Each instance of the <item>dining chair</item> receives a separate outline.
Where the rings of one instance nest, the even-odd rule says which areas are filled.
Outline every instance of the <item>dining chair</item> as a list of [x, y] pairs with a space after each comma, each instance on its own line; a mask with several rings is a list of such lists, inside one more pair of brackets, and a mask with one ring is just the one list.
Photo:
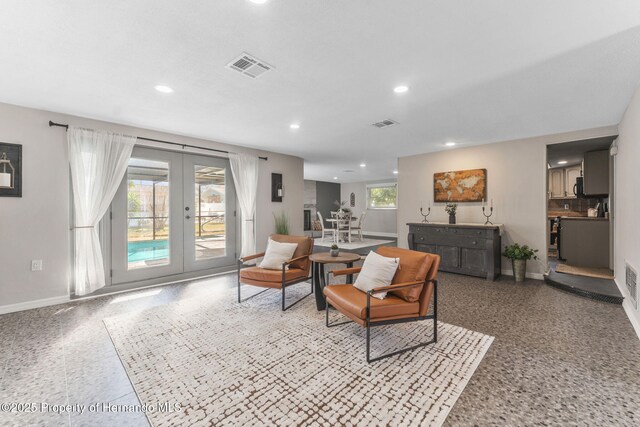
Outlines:
[[337, 212], [336, 219], [336, 228], [338, 236], [337, 236], [340, 241], [341, 235], [345, 234], [345, 241], [351, 242], [351, 212]]
[[325, 234], [330, 234], [334, 242], [336, 239], [336, 230], [333, 228], [327, 228], [326, 229], [324, 220], [320, 212], [318, 210], [317, 214], [319, 221], [321, 225], [321, 241], [325, 241]]
[[366, 218], [367, 211], [363, 211], [361, 215], [358, 219], [357, 225], [355, 227], [351, 227], [351, 231], [353, 232], [357, 232], [358, 238], [359, 236], [360, 241], [364, 241], [363, 234], [363, 227], [365, 216]]

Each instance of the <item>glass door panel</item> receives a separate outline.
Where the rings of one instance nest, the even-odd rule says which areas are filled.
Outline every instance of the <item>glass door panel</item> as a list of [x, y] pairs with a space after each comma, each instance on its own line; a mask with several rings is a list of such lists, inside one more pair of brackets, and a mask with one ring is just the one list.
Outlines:
[[182, 262], [183, 246], [183, 235], [181, 210], [182, 206], [182, 154], [137, 147], [133, 151], [125, 177], [112, 203], [112, 219], [111, 223], [112, 249], [111, 263], [112, 267], [112, 284], [117, 284], [143, 280], [181, 273], [184, 267]]
[[192, 155], [184, 155], [185, 208], [185, 271], [191, 271], [230, 265], [235, 262], [235, 194], [228, 160]]
[[226, 170], [223, 168], [210, 166], [194, 165], [195, 191], [195, 259], [200, 260], [210, 258], [222, 257], [226, 255], [226, 234], [225, 175]]
[[170, 189], [169, 180], [169, 163], [137, 158], [131, 158], [127, 173], [127, 227], [128, 269], [147, 268], [155, 266], [166, 265], [170, 263], [169, 236]]

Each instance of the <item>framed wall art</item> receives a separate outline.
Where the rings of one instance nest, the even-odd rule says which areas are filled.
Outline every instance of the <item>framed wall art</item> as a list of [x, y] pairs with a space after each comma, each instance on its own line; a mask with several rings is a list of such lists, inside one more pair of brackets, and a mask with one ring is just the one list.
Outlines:
[[22, 145], [0, 142], [0, 197], [22, 197]]
[[438, 203], [457, 202], [480, 202], [487, 197], [487, 169], [475, 169], [471, 170], [434, 173], [434, 202]]

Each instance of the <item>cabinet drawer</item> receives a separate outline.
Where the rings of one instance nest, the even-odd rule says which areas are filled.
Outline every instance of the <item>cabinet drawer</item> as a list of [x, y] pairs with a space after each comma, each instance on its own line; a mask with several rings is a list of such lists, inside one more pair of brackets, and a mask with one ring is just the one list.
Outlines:
[[480, 238], [472, 236], [449, 234], [443, 233], [445, 234], [433, 235], [414, 234], [413, 237], [415, 245], [437, 245], [476, 248], [486, 248], [487, 242], [488, 240], [484, 238]]
[[428, 236], [440, 236], [444, 235], [449, 236], [473, 236], [487, 238], [491, 237], [495, 231], [494, 229], [478, 228], [455, 227], [455, 226], [442, 225], [440, 226], [410, 226], [410, 233], [413, 233], [417, 235]]
[[488, 238], [492, 236], [494, 231], [495, 230], [489, 229], [483, 229], [465, 228], [459, 230], [459, 234], [467, 236], [479, 237], [484, 238]]

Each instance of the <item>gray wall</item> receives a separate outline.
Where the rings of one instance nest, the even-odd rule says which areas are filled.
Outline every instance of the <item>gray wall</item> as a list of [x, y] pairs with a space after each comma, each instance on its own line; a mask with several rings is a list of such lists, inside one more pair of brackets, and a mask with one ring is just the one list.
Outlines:
[[316, 208], [325, 219], [330, 218], [330, 211], [335, 211], [339, 208], [333, 203], [337, 200], [341, 200], [341, 185], [337, 183], [326, 182], [320, 181], [316, 181]]
[[[105, 122], [0, 103], [0, 141], [23, 145], [23, 198], [0, 198], [0, 313], [68, 300], [70, 285], [70, 186], [67, 147], [65, 131], [61, 128], [49, 128], [48, 121], [52, 120], [58, 122], [210, 147], [233, 151], [250, 152], [269, 157], [268, 161], [260, 163], [256, 222], [258, 251], [264, 249], [268, 235], [274, 232], [273, 212], [284, 210], [289, 213], [291, 233], [303, 233], [303, 174], [304, 164], [301, 158], [261, 151]], [[283, 203], [271, 203], [271, 172], [282, 172], [286, 191]], [[43, 259], [43, 271], [30, 272], [30, 262], [34, 259]], [[143, 145], [167, 147], [149, 143]]]
[[350, 183], [343, 183], [341, 186], [341, 200], [350, 201], [350, 193], [354, 193], [356, 200], [355, 207], [350, 207], [355, 215], [360, 216], [365, 210], [367, 213], [363, 226], [363, 230], [366, 234], [371, 235], [389, 236], [392, 237], [397, 235], [397, 209], [371, 209], [367, 210], [366, 191], [367, 184], [382, 183], [395, 183], [395, 180], [384, 180], [382, 181], [377, 181]]
[[[547, 172], [546, 145], [617, 134], [617, 126], [491, 144], [399, 158], [398, 193], [399, 204], [397, 224], [399, 236], [399, 246], [407, 247], [408, 222], [420, 222], [419, 208], [433, 203], [433, 174], [437, 172], [483, 168], [487, 169], [488, 198], [494, 201], [494, 214], [491, 220], [494, 224], [504, 224], [503, 246], [515, 242], [531, 246], [544, 254], [546, 250], [548, 221], [547, 216]], [[480, 203], [458, 203], [458, 223], [484, 223]], [[546, 267], [544, 256], [538, 261], [531, 261], [528, 266], [529, 276], [541, 279]], [[433, 222], [446, 222], [448, 217], [444, 210], [444, 202], [433, 206], [429, 220]], [[504, 258], [502, 264], [504, 274], [511, 274], [511, 265]]]

